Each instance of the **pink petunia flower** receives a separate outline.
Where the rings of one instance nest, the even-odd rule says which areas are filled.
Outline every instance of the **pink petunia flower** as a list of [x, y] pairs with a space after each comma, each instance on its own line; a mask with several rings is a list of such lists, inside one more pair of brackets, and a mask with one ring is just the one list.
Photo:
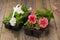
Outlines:
[[59, 9], [55, 6], [53, 6], [54, 11], [57, 11]]
[[59, 12], [57, 7], [55, 6], [53, 6], [53, 9], [55, 13], [58, 13]]
[[28, 22], [32, 23], [33, 24], [37, 23], [36, 22], [36, 16], [34, 15], [29, 15], [28, 18]]
[[35, 14], [35, 10], [32, 10], [31, 15], [34, 15]]
[[41, 28], [46, 28], [48, 24], [48, 19], [44, 17], [42, 18], [40, 18], [38, 22], [38, 24], [39, 24]]

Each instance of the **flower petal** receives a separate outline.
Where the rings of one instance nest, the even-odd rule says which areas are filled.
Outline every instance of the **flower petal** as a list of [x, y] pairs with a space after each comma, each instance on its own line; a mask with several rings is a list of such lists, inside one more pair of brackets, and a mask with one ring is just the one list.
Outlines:
[[28, 17], [28, 21], [33, 24], [37, 23], [36, 22], [36, 16], [34, 15], [29, 15]]
[[9, 21], [11, 26], [15, 26], [16, 20], [13, 16], [10, 21]]
[[48, 19], [44, 17], [45, 18], [40, 18], [38, 24], [41, 25], [39, 26], [43, 28], [47, 27], [48, 23]]

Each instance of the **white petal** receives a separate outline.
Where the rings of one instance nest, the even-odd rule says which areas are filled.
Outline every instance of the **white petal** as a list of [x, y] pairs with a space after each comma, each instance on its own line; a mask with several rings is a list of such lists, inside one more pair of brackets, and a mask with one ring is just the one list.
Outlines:
[[15, 26], [16, 20], [13, 16], [10, 21], [9, 21], [11, 25], [11, 26]]
[[20, 9], [22, 8], [17, 8], [16, 12], [19, 14], [23, 14], [25, 12]]
[[21, 10], [22, 4], [19, 8], [18, 5], [15, 7], [13, 7], [14, 12], [17, 12], [18, 14], [22, 13], [21, 14], [25, 13]]
[[31, 7], [27, 10], [31, 11], [32, 9], [32, 7]]
[[21, 9], [20, 12], [22, 15], [24, 13]]

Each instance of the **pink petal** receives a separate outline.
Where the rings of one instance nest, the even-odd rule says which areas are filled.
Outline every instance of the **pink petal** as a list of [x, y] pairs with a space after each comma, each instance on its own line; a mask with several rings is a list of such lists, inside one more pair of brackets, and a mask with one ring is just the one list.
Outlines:
[[48, 19], [44, 17], [45, 18], [40, 18], [38, 24], [41, 25], [39, 26], [43, 28], [47, 27], [48, 23]]

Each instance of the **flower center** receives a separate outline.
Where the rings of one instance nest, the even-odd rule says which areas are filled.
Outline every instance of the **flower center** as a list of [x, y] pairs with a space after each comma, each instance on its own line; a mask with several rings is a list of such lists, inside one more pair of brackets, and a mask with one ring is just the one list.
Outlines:
[[43, 21], [42, 19], [41, 24], [43, 24], [43, 27], [46, 23], [44, 19]]

